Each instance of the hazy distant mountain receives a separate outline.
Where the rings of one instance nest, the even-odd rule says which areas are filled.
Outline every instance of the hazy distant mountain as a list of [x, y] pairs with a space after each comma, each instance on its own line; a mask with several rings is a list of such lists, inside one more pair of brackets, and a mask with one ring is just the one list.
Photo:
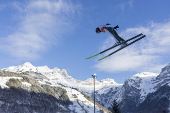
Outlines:
[[[0, 74], [0, 112], [7, 113], [16, 113], [14, 112], [30, 113], [30, 111], [33, 113], [93, 113], [93, 99], [92, 99], [94, 95], [93, 90], [93, 80], [94, 79], [90, 78], [84, 81], [78, 80], [73, 78], [67, 74], [66, 70], [61, 70], [57, 68], [51, 69], [46, 66], [38, 67], [33, 66], [31, 63], [27, 62], [22, 65], [18, 66], [12, 66], [7, 68], [1, 69]], [[110, 112], [105, 108], [109, 109], [111, 104], [114, 99], [116, 99], [120, 106], [122, 113], [168, 113], [170, 109], [170, 65], [165, 66], [160, 74], [145, 72], [137, 74], [124, 81], [124, 84], [120, 84], [116, 83], [113, 79], [107, 79], [99, 81], [96, 80], [96, 101], [98, 102], [96, 106], [96, 112], [101, 113], [106, 113]]]

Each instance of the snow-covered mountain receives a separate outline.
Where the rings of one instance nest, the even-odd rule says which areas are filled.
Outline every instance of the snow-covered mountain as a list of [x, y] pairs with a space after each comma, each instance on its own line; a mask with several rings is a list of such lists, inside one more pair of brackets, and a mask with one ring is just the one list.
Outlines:
[[[0, 92], [6, 92], [9, 87], [14, 94], [16, 90], [20, 89], [20, 91], [25, 92], [25, 95], [31, 95], [30, 92], [37, 92], [41, 95], [47, 94], [44, 96], [51, 99], [52, 97], [46, 95], [51, 95], [58, 100], [52, 102], [58, 102], [56, 106], [60, 109], [56, 113], [62, 112], [67, 113], [92, 113], [94, 108], [93, 103], [93, 98], [92, 100], [94, 94], [93, 89], [93, 80], [94, 79], [90, 78], [84, 81], [78, 80], [73, 78], [67, 74], [66, 70], [62, 70], [57, 68], [51, 69], [46, 66], [36, 67], [31, 64], [32, 63], [27, 62], [19, 66], [12, 66], [7, 68], [1, 69], [0, 74], [0, 81], [1, 79], [0, 88]], [[113, 100], [117, 100], [120, 106], [122, 113], [154, 113], [169, 112], [170, 104], [170, 64], [163, 68], [160, 74], [148, 72], [139, 73], [125, 80], [124, 84], [120, 84], [116, 83], [113, 79], [106, 79], [99, 81], [96, 80], [96, 89], [95, 93], [96, 97], [96, 101], [99, 103], [96, 107], [96, 112], [101, 113], [106, 112], [104, 113], [110, 112], [106, 108], [110, 109], [111, 104]], [[9, 110], [13, 109], [9, 105], [8, 101], [0, 101], [0, 108], [5, 109], [5, 104], [7, 109]], [[25, 103], [19, 101], [17, 102], [23, 105], [29, 105], [29, 101]], [[56, 110], [52, 104], [49, 108], [56, 112]], [[43, 111], [36, 111], [36, 109], [32, 109], [37, 113], [41, 112]], [[36, 102], [39, 103], [39, 100], [36, 100]], [[46, 112], [50, 109], [46, 109], [45, 108]], [[53, 113], [52, 110], [48, 112]], [[160, 105], [159, 102], [163, 102]], [[38, 106], [37, 104], [33, 106]], [[32, 108], [28, 108], [26, 109], [30, 109]]]
[[[98, 94], [98, 102], [108, 108], [110, 107], [109, 105], [112, 101], [112, 100], [116, 99], [119, 104], [121, 109], [121, 113], [170, 113], [170, 64], [167, 65], [167, 66], [163, 68], [160, 74], [153, 73], [147, 72], [140, 73], [133, 76], [127, 79], [121, 87], [116, 89], [112, 88], [114, 89], [111, 88], [109, 92], [108, 92], [103, 95]], [[105, 100], [105, 101], [100, 102], [100, 99]]]
[[[61, 70], [57, 68], [51, 69], [46, 66], [36, 67], [31, 64], [32, 63], [27, 62], [19, 66], [13, 66], [6, 68], [2, 69], [3, 71], [7, 71], [17, 73], [22, 73], [26, 72], [30, 74], [28, 75], [38, 79], [38, 80], [41, 79], [40, 82], [48, 82], [55, 85], [62, 84], [62, 85], [76, 88], [84, 92], [90, 93], [93, 92], [93, 86], [92, 88], [93, 82], [93, 78], [90, 78], [84, 81], [78, 80], [75, 79], [68, 75], [65, 69]], [[113, 86], [122, 85], [117, 83], [112, 79], [105, 79], [100, 81], [97, 80], [95, 81], [96, 85], [96, 89], [98, 90], [106, 86]], [[37, 78], [39, 75], [39, 79]], [[42, 79], [43, 78], [45, 79]]]
[[[68, 112], [69, 113], [73, 112], [74, 113], [93, 113], [94, 106], [93, 101], [89, 96], [91, 96], [93, 91], [93, 86], [92, 88], [93, 80], [89, 79], [85, 81], [76, 80], [67, 74], [66, 70], [61, 70], [57, 68], [51, 69], [46, 66], [38, 67], [33, 66], [31, 63], [27, 62], [19, 66], [12, 66], [7, 68], [1, 69], [0, 78], [1, 82], [0, 86], [2, 89], [0, 90], [13, 87], [14, 83], [12, 86], [9, 86], [11, 80], [18, 81], [19, 81], [19, 85], [14, 85], [18, 88], [30, 91], [35, 91], [31, 89], [35, 84], [35, 80], [37, 89], [42, 90], [44, 90], [44, 87], [49, 86], [47, 87], [52, 87], [52, 89], [56, 90], [55, 87], [60, 88], [62, 88], [63, 92], [67, 92], [65, 94], [67, 98], [66, 97], [67, 102], [69, 100], [68, 104], [69, 105], [65, 106], [59, 103], [58, 107], [61, 106], [60, 111]], [[100, 89], [104, 86], [102, 85], [111, 86], [118, 85], [117, 83], [110, 79], [105, 79], [107, 80], [97, 81], [96, 79], [96, 89]], [[106, 108], [102, 107], [99, 103], [96, 107], [96, 112], [103, 113], [107, 113], [109, 112]], [[2, 102], [2, 105], [0, 103], [0, 108], [6, 102]], [[50, 94], [45, 91], [42, 93], [45, 93]], [[43, 112], [39, 111], [35, 113], [37, 113], [41, 112], [42, 113]], [[7, 108], [10, 110], [9, 105]], [[68, 109], [63, 109], [61, 108], [66, 108], [65, 107]], [[10, 71], [11, 72], [13, 73], [11, 75]], [[59, 95], [63, 95], [61, 94], [56, 94]], [[56, 95], [54, 94], [52, 93], [52, 95]], [[24, 80], [27, 79], [29, 80]], [[31, 82], [34, 81], [33, 83]], [[10, 91], [13, 92], [15, 91]], [[53, 112], [48, 112], [51, 113]]]

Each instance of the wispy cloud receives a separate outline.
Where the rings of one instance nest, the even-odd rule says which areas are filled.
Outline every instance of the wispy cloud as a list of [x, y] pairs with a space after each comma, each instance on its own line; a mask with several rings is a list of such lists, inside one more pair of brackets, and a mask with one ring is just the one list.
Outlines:
[[34, 59], [39, 58], [39, 54], [49, 49], [50, 46], [54, 45], [58, 45], [58, 43], [61, 37], [67, 32], [71, 31], [71, 27], [73, 30], [73, 21], [75, 21], [75, 16], [79, 13], [80, 9], [79, 5], [74, 4], [68, 0], [69, 1], [63, 0], [31, 0], [28, 2], [23, 3], [19, 2], [15, 2], [12, 4], [14, 8], [18, 10], [18, 11], [15, 16], [18, 20], [17, 26], [15, 32], [12, 33], [5, 37], [1, 41], [1, 49], [2, 49], [9, 53], [14, 57], [21, 59]]
[[133, 0], [129, 0], [127, 1], [126, 1], [116, 5], [116, 9], [117, 8], [121, 10], [121, 12], [123, 12], [127, 9], [125, 8], [132, 8], [133, 6]]
[[128, 3], [129, 7], [132, 8], [133, 6], [133, 0], [129, 0]]
[[[97, 68], [102, 71], [112, 72], [127, 71], [138, 71], [136, 72], [143, 71], [147, 71], [158, 72], [164, 66], [170, 62], [166, 62], [162, 59], [167, 60], [164, 58], [168, 58], [166, 56], [170, 55], [169, 50], [170, 52], [170, 22], [164, 23], [157, 23], [151, 22], [146, 26], [142, 26], [134, 28], [128, 28], [119, 35], [127, 39], [128, 36], [129, 38], [137, 34], [142, 33], [146, 35], [146, 38], [145, 38], [138, 42], [113, 55], [109, 58], [97, 63], [95, 66]], [[105, 48], [112, 45], [107, 43], [107, 45], [106, 46], [104, 42], [103, 48], [104, 47]], [[108, 42], [109, 38], [105, 41]], [[112, 43], [113, 45], [113, 40]]]
[[126, 3], [123, 3], [116, 5], [116, 8], [121, 8], [119, 9], [123, 12], [125, 9]]

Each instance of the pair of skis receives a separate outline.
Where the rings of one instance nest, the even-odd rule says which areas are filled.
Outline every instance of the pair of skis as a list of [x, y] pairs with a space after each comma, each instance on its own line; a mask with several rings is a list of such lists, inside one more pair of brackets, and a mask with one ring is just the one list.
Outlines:
[[[87, 58], [85, 59], [89, 59], [99, 55], [107, 51], [120, 45], [122, 45], [120, 48], [109, 54], [108, 55], [101, 58], [96, 61], [98, 61], [102, 60], [106, 58], [119, 51], [132, 44], [140, 40], [145, 37], [147, 37], [141, 33], [141, 34], [135, 36], [127, 40], [126, 40], [123, 42], [116, 43], [116, 44], [109, 48], [104, 50], [101, 52]], [[130, 42], [128, 41], [131, 41], [131, 42], [129, 43], [126, 42]], [[134, 40], [132, 39], [136, 39]], [[132, 40], [134, 41], [132, 41], [131, 40]]]

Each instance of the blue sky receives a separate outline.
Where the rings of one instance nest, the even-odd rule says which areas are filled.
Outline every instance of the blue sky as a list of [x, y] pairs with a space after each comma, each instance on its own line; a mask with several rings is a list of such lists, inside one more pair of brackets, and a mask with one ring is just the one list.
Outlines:
[[[116, 82], [121, 83], [126, 79], [137, 73], [144, 72], [154, 72], [159, 73], [163, 67], [169, 63], [170, 47], [170, 1], [168, 0], [157, 1], [153, 0], [137, 0], [139, 1], [131, 0], [106, 0], [108, 1], [100, 0], [27, 0], [1, 0], [0, 3], [0, 55], [0, 68], [5, 68], [11, 66], [15, 66], [20, 65], [26, 62], [30, 62], [35, 66], [42, 66], [46, 65], [50, 68], [56, 67], [60, 69], [66, 69], [69, 75], [80, 80], [85, 80], [91, 77], [92, 73], [96, 73], [98, 80], [109, 78], [113, 78]], [[119, 25], [118, 33], [122, 38], [127, 39], [141, 33], [145, 34], [147, 37], [127, 48], [101, 61], [96, 61], [104, 55], [101, 55], [92, 59], [86, 60], [85, 58], [95, 54], [113, 45], [114, 41], [112, 37], [108, 33], [98, 34], [95, 33], [95, 28], [107, 23], [113, 24], [111, 26]], [[105, 55], [111, 52], [112, 50], [104, 54]]]

